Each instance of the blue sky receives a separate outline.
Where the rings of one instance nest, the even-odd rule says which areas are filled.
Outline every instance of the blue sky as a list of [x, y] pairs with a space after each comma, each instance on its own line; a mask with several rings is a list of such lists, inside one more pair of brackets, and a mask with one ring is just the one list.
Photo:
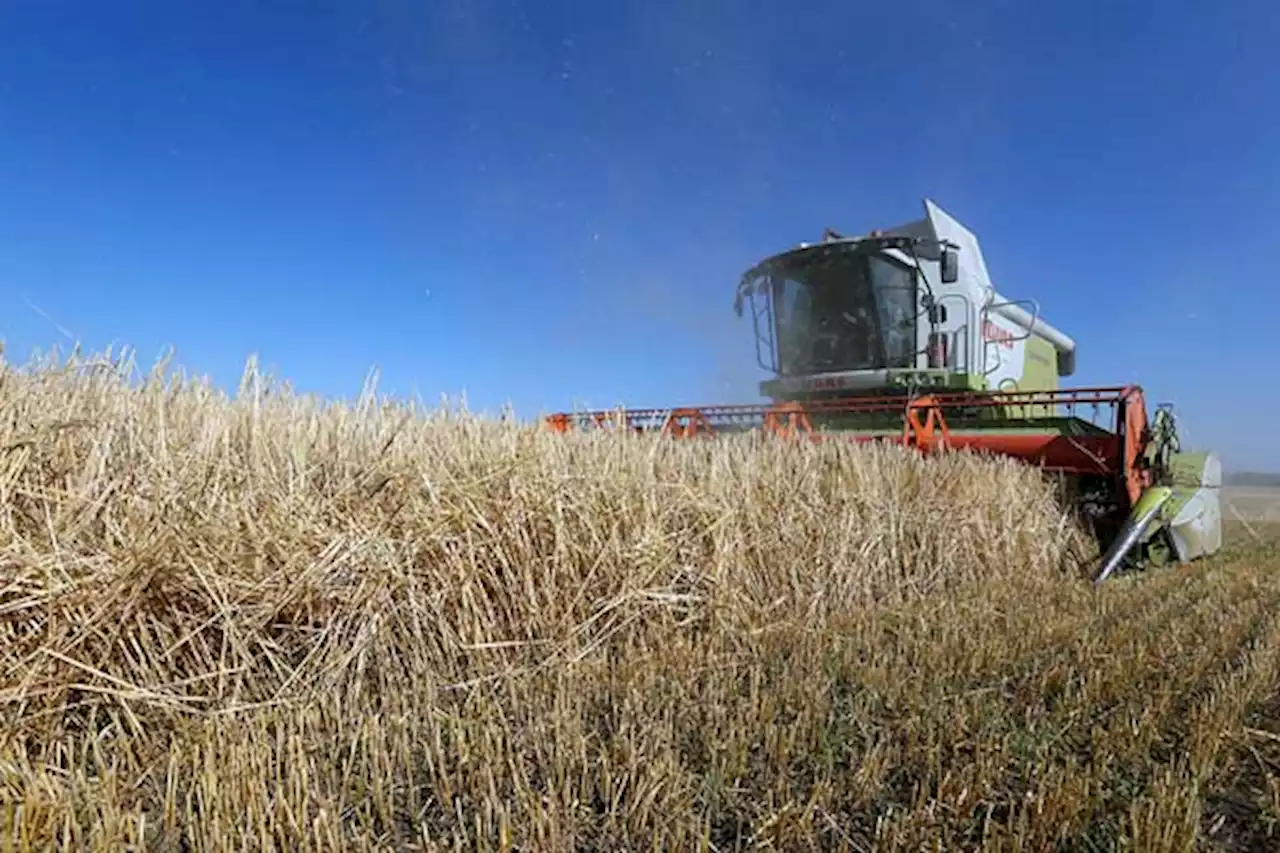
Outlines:
[[1273, 349], [1280, 283], [1280, 142], [1279, 7], [1270, 2], [863, 3], [644, 2], [635, 4], [450, 0], [435, 2], [40, 2], [0, 10], [0, 331], [14, 360], [74, 336], [91, 348], [127, 343], [148, 361], [172, 344], [181, 363], [233, 386], [250, 352], [304, 390], [352, 395], [375, 364], [385, 390], [433, 398], [465, 391], [476, 409], [512, 402], [523, 415], [579, 403], [644, 405], [755, 399], [752, 332], [730, 312], [736, 276], [758, 258], [834, 227], [853, 233], [914, 218], [929, 195], [977, 232], [1001, 293], [1038, 300], [1047, 319], [1078, 340], [1078, 384], [1141, 382], [1157, 400], [1175, 400], [1192, 443], [1217, 445], [1228, 464], [1280, 467], [1268, 422], [1280, 414]]

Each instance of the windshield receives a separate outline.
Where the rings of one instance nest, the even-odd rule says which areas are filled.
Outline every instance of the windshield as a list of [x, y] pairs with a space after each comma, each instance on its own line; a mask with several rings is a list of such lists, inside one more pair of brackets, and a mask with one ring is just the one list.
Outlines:
[[819, 372], [914, 367], [916, 350], [916, 321], [914, 277], [908, 268], [878, 255], [845, 251], [810, 252], [775, 267], [772, 279], [772, 295], [777, 327], [778, 370], [785, 376]]

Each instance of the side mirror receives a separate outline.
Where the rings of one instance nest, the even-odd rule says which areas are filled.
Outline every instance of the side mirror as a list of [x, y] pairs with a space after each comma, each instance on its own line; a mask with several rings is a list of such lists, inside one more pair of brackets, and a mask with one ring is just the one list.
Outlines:
[[955, 283], [958, 279], [958, 257], [956, 252], [953, 248], [944, 246], [941, 253], [940, 262], [941, 281], [948, 284]]

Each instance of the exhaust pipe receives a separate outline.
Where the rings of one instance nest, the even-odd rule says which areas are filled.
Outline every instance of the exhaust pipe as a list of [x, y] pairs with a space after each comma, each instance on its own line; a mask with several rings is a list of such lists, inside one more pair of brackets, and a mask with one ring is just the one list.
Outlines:
[[1173, 493], [1171, 488], [1163, 486], [1149, 489], [1144, 492], [1104, 557], [1094, 582], [1095, 587], [1104, 582], [1120, 565], [1135, 545], [1144, 540], [1152, 522]]

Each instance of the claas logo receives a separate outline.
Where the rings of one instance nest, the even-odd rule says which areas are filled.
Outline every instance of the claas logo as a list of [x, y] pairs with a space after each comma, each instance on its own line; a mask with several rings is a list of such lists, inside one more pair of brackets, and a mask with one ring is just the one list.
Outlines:
[[988, 320], [984, 320], [983, 327], [983, 336], [986, 341], [992, 342], [1011, 350], [1014, 348], [1015, 340], [1014, 334]]

